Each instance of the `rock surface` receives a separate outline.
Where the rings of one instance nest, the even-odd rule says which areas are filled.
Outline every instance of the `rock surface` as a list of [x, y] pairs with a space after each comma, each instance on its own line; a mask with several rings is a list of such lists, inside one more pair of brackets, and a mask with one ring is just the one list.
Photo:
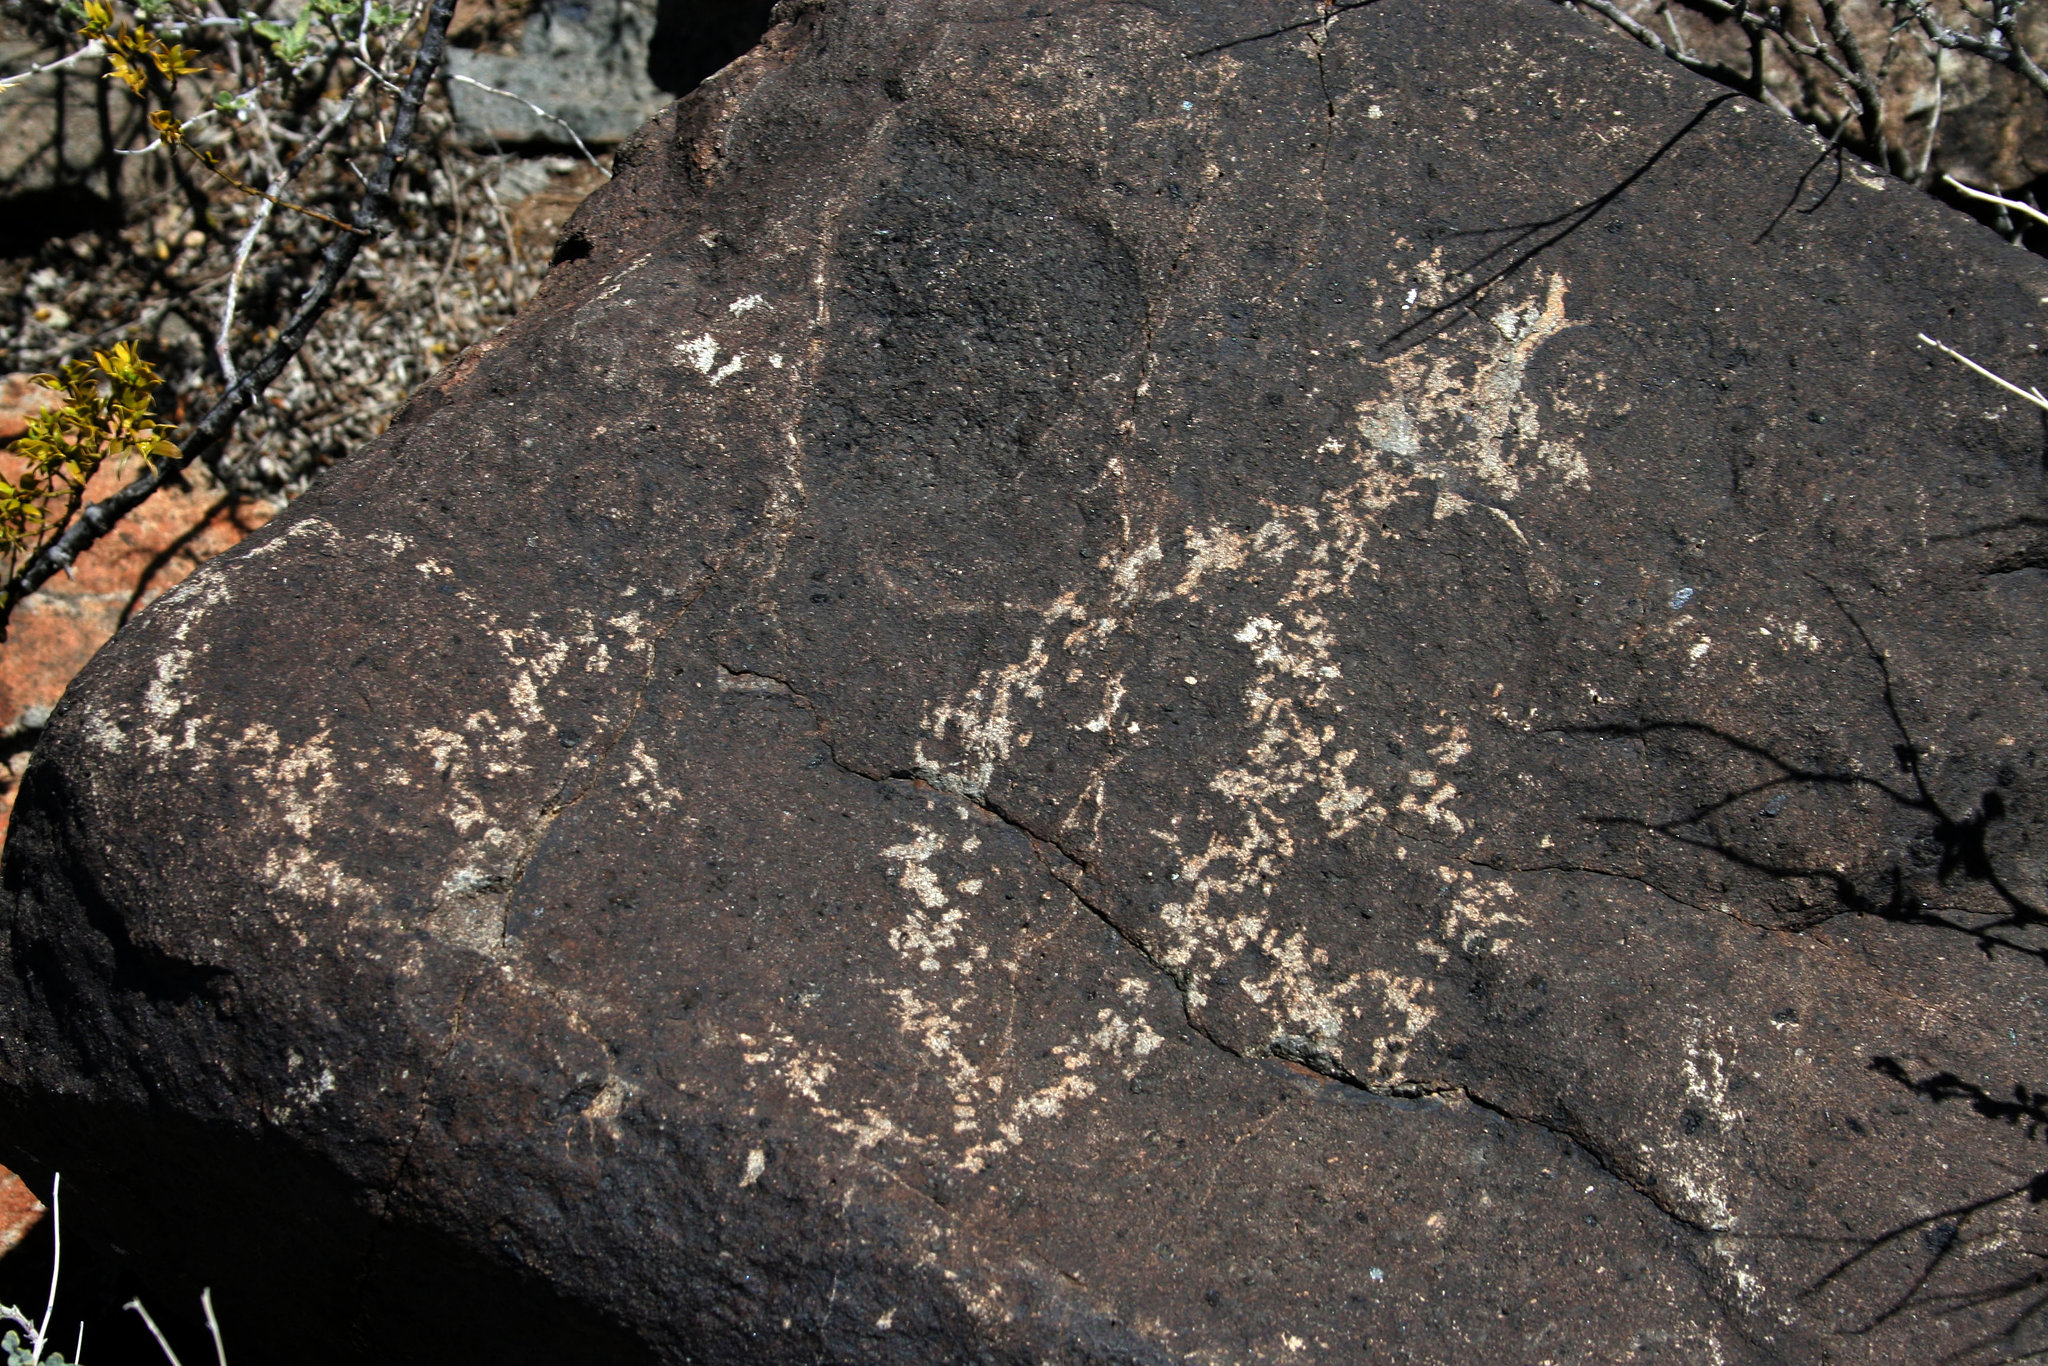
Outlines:
[[1333, 13], [1286, 6], [812, 6], [640, 134], [569, 230], [536, 305], [414, 400], [383, 440], [139, 618], [81, 675], [35, 754], [6, 853], [7, 971], [0, 975], [0, 1158], [35, 1177], [63, 1164], [68, 1215], [132, 1252], [175, 1304], [211, 1283], [247, 1360], [968, 1361], [1906, 1361], [2037, 1348], [2042, 1016], [2043, 429], [2035, 414], [1914, 342], [1923, 329], [2030, 383], [2048, 271], [1964, 219], [1825, 150], [1794, 126], [1603, 38], [1549, 3], [1386, 1]]

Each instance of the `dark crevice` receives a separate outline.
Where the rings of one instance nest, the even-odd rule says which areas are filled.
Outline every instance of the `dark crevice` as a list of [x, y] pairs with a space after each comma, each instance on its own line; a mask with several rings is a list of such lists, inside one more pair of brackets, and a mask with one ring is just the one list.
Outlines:
[[1687, 911], [1725, 915], [1746, 927], [1773, 933], [1797, 935], [1801, 930], [1750, 919], [1728, 907], [1704, 904], [1689, 900], [1637, 873], [1585, 864], [1558, 862], [1524, 865], [1465, 857], [1460, 861], [1499, 874], [1526, 874], [1559, 873], [1592, 876], [1628, 883]]
[[1333, 1083], [1376, 1097], [1407, 1100], [1452, 1096], [1513, 1123], [1535, 1127], [1566, 1141], [1609, 1176], [1642, 1197], [1672, 1221], [1693, 1234], [1713, 1236], [1727, 1232], [1696, 1221], [1665, 1202], [1651, 1185], [1617, 1165], [1606, 1151], [1578, 1130], [1551, 1120], [1522, 1113], [1482, 1095], [1461, 1083], [1440, 1080], [1408, 1078], [1393, 1082], [1370, 1082], [1336, 1063], [1326, 1054], [1315, 1050], [1275, 1050], [1276, 1055], [1306, 1067]]
[[1311, 27], [1320, 25], [1326, 28], [1338, 15], [1372, 6], [1379, 0], [1346, 0], [1345, 3], [1319, 3], [1316, 15], [1289, 24], [1228, 40], [1183, 54], [1185, 60], [1196, 60], [1238, 47], [1279, 37]]
[[[1328, 78], [1326, 51], [1330, 28], [1336, 16], [1333, 10], [1325, 13], [1317, 26], [1313, 40], [1319, 90], [1323, 101], [1326, 123], [1326, 133], [1334, 133], [1336, 113]], [[1327, 174], [1330, 149], [1327, 136], [1324, 141], [1322, 161], [1323, 174]]]
[[[1330, 1065], [1329, 1058], [1289, 1053], [1286, 1059], [1315, 1072], [1328, 1081], [1360, 1093], [1384, 1099], [1409, 1100], [1454, 1097], [1517, 1126], [1532, 1127], [1563, 1141], [1616, 1183], [1634, 1193], [1685, 1234], [1701, 1238], [1727, 1237], [1730, 1231], [1703, 1224], [1667, 1202], [1652, 1183], [1622, 1167], [1603, 1147], [1575, 1128], [1553, 1120], [1519, 1112], [1460, 1083], [1412, 1078], [1393, 1083], [1371, 1083], [1340, 1067]], [[1732, 1326], [1747, 1339], [1749, 1335], [1737, 1321]]]
[[1491, 1100], [1464, 1086], [1444, 1088], [1454, 1090], [1476, 1107], [1498, 1115], [1507, 1120], [1539, 1128], [1568, 1142], [1609, 1176], [1647, 1201], [1675, 1224], [1693, 1234], [1710, 1237], [1725, 1235], [1727, 1231], [1701, 1223], [1668, 1204], [1654, 1187], [1619, 1166], [1605, 1150], [1574, 1129], [1549, 1120], [1519, 1113], [1505, 1105]]
[[[811, 699], [785, 679], [755, 670], [734, 669], [719, 661], [718, 666], [727, 675], [738, 679], [757, 678], [775, 684], [798, 706], [811, 713], [818, 726], [818, 737], [829, 761], [842, 772], [872, 782], [904, 781], [922, 784], [955, 799], [1025, 836], [1052, 876], [1083, 906], [1173, 987], [1181, 1002], [1183, 1020], [1189, 1029], [1235, 1059], [1245, 1057], [1216, 1038], [1193, 1015], [1187, 1000], [1185, 976], [1161, 964], [1140, 940], [1088, 896], [1079, 884], [1091, 871], [1088, 861], [1063, 845], [1057, 837], [1038, 830], [981, 795], [941, 787], [931, 782], [929, 774], [906, 768], [872, 773], [842, 759], [823, 715]], [[1059, 855], [1062, 863], [1044, 859], [1047, 847]]]

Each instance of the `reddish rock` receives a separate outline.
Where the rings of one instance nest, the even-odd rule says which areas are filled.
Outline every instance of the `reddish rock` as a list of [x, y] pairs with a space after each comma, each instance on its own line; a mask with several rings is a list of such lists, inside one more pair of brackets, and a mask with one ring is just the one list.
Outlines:
[[58, 406], [61, 401], [55, 391], [33, 382], [33, 376], [27, 373], [16, 373], [0, 377], [0, 441], [11, 441], [25, 432], [29, 418], [42, 409]]
[[10, 1251], [35, 1227], [48, 1210], [22, 1179], [10, 1170], [0, 1166], [0, 1255]]
[[[0, 649], [0, 756], [7, 766], [0, 774], [0, 839], [4, 839], [18, 781], [38, 733], [74, 675], [124, 623], [214, 555], [234, 545], [274, 515], [269, 503], [225, 494], [202, 467], [196, 465], [125, 518], [114, 531], [79, 558], [69, 575], [59, 575], [15, 609]], [[33, 409], [54, 395], [17, 374], [0, 383], [0, 438], [19, 437]], [[138, 472], [132, 461], [100, 470], [88, 487], [88, 499], [105, 498]], [[16, 477], [20, 461], [0, 453], [0, 476]]]

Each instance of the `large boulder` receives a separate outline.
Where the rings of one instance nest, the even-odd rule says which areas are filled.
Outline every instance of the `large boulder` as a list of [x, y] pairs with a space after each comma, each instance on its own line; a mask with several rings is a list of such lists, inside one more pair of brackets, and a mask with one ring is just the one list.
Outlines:
[[832, 3], [789, 9], [763, 46], [642, 131], [568, 233], [537, 303], [410, 403], [387, 436], [129, 625], [75, 684], [39, 746], [14, 817], [0, 999], [0, 1160], [37, 1175], [62, 1165], [73, 1234], [124, 1248], [169, 1304], [210, 1283], [242, 1360], [968, 1361], [1891, 1362], [2041, 1347], [2043, 936], [2044, 427], [2032, 408], [1914, 340], [1920, 330], [2033, 383], [2048, 271], [1966, 220], [1542, 0], [1016, 8]]

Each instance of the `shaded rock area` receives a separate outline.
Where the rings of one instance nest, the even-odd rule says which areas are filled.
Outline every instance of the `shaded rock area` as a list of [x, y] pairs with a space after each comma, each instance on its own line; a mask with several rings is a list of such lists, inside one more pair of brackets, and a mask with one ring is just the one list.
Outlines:
[[161, 1303], [233, 1303], [238, 1359], [964, 1362], [1996, 1360], [2039, 1348], [2043, 842], [2043, 424], [1915, 340], [1923, 329], [2031, 383], [2048, 273], [1974, 224], [1827, 151], [1798, 127], [1610, 40], [1540, 0], [1361, 7], [812, 5], [640, 133], [568, 229], [536, 304], [414, 399], [384, 438], [126, 628], [78, 679], [35, 752], [5, 857], [7, 971], [0, 975], [0, 1158], [36, 1179], [63, 1165], [68, 1226], [125, 1248]]

